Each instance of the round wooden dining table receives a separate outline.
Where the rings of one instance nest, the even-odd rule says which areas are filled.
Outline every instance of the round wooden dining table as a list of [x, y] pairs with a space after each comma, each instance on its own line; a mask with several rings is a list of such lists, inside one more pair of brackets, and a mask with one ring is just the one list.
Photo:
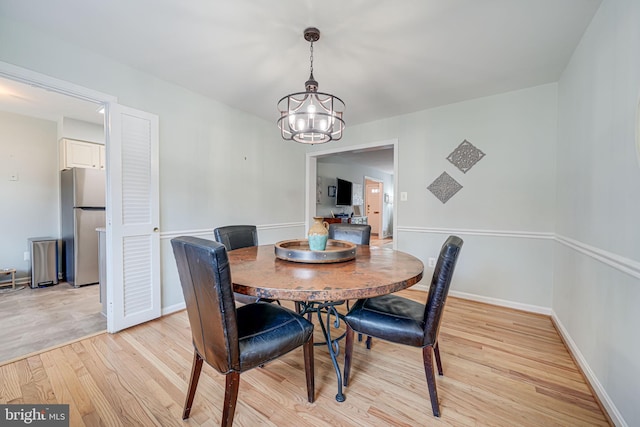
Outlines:
[[405, 289], [417, 283], [422, 279], [424, 267], [422, 261], [411, 255], [397, 250], [361, 245], [357, 246], [355, 259], [333, 263], [306, 263], [289, 261], [277, 258], [274, 245], [261, 245], [233, 250], [228, 252], [234, 291], [260, 299], [283, 300], [294, 301], [302, 314], [316, 312], [322, 329], [336, 373], [338, 384], [337, 402], [346, 400], [342, 391], [342, 375], [336, 359], [339, 351], [338, 340], [343, 337], [331, 338], [331, 326], [337, 329], [342, 316], [335, 307], [344, 301], [385, 295]]

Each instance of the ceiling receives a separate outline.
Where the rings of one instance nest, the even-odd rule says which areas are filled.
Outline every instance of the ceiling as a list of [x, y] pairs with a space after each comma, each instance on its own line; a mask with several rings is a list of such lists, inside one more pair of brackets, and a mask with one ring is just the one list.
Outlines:
[[49, 91], [8, 79], [0, 78], [0, 110], [57, 122], [63, 117], [99, 124], [104, 124], [104, 115], [99, 112], [100, 105], [55, 92]]
[[357, 150], [345, 152], [341, 152], [333, 155], [319, 156], [317, 159], [318, 163], [332, 163], [352, 165], [354, 163], [359, 165], [373, 168], [390, 175], [394, 175], [393, 146], [385, 146], [381, 147], [377, 147], [364, 150]]
[[[321, 91], [335, 94], [346, 103], [345, 119], [348, 133], [349, 126], [461, 101], [557, 81], [602, 0], [351, 0], [273, 0], [115, 0], [105, 1], [67, 0], [1, 0], [0, 17], [56, 35], [60, 39], [169, 81], [238, 109], [276, 123], [277, 115], [276, 101], [289, 93], [302, 91], [309, 74], [309, 44], [301, 35], [307, 26], [320, 28], [321, 38], [314, 46], [314, 75]], [[25, 103], [30, 95], [18, 94], [12, 100]]]

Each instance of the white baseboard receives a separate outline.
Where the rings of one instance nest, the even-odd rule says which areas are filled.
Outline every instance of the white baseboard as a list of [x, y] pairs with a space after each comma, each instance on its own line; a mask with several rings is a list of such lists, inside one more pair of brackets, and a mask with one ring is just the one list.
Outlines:
[[[544, 307], [527, 304], [519, 303], [511, 301], [488, 297], [458, 291], [450, 290], [449, 295], [459, 298], [469, 300], [485, 303], [498, 306], [515, 309], [528, 312], [547, 315], [551, 315], [552, 311], [551, 308]], [[410, 288], [413, 290], [428, 292], [430, 286], [423, 284], [417, 284]]]
[[529, 312], [540, 314], [549, 315], [553, 314], [551, 308], [527, 304], [510, 301], [496, 298], [488, 297], [462, 292], [450, 290], [449, 295], [460, 298], [489, 304]]
[[187, 303], [183, 302], [181, 303], [172, 305], [167, 307], [163, 307], [161, 313], [162, 316], [168, 315], [184, 309], [186, 308], [186, 304]]
[[562, 323], [558, 318], [555, 312], [552, 311], [551, 316], [553, 322], [562, 337], [570, 352], [580, 367], [587, 380], [590, 384], [604, 408], [616, 426], [629, 427], [610, 398], [605, 389], [599, 381], [597, 377], [590, 367], [586, 360]]

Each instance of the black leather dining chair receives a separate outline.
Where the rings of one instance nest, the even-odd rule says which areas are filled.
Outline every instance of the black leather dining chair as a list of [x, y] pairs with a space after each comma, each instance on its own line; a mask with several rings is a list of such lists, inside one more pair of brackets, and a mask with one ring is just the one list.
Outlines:
[[232, 288], [230, 267], [225, 247], [221, 243], [194, 237], [179, 237], [171, 240], [188, 314], [194, 348], [194, 358], [182, 420], [189, 418], [202, 366], [204, 361], [227, 377], [221, 426], [231, 426], [233, 422], [241, 373], [271, 361], [303, 345], [308, 401], [312, 403], [315, 397], [314, 390], [313, 324], [293, 311], [275, 304], [261, 302], [249, 304], [236, 308]]
[[[254, 225], [231, 225], [220, 227], [214, 229], [214, 236], [216, 241], [223, 244], [227, 251], [254, 246], [258, 246], [258, 240], [257, 227]], [[257, 302], [257, 298], [235, 292], [235, 297], [236, 301], [245, 304]], [[273, 302], [273, 300], [267, 299], [262, 299], [262, 301]]]
[[241, 248], [253, 246], [258, 246], [258, 240], [257, 227], [254, 225], [232, 225], [215, 228], [214, 231], [214, 236], [216, 241], [223, 244], [228, 251]]
[[422, 304], [396, 295], [388, 295], [358, 300], [344, 318], [347, 325], [345, 348], [344, 385], [348, 385], [352, 356], [354, 331], [392, 342], [422, 348], [424, 368], [434, 416], [439, 417], [440, 413], [433, 364], [434, 354], [439, 375], [443, 375], [438, 343], [438, 333], [447, 296], [460, 250], [464, 241], [456, 236], [449, 236], [442, 247], [433, 275], [426, 303]]
[[338, 240], [342, 240], [361, 245], [370, 245], [371, 225], [340, 223], [333, 223], [329, 225], [328, 235], [328, 239]]
[[[328, 235], [328, 239], [341, 240], [346, 241], [360, 245], [370, 245], [371, 225], [369, 225], [342, 223], [333, 223], [329, 225]], [[372, 341], [369, 335], [366, 340], [366, 346], [370, 350]], [[362, 341], [362, 334], [358, 334], [358, 340]]]

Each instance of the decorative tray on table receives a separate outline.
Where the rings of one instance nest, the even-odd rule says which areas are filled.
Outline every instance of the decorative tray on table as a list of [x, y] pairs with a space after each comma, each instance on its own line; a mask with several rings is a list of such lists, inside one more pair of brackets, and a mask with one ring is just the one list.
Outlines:
[[314, 251], [310, 250], [308, 240], [287, 240], [279, 242], [275, 244], [275, 254], [277, 258], [293, 262], [308, 263], [334, 263], [347, 261], [355, 259], [357, 245], [350, 242], [339, 240], [328, 240], [325, 251]]

